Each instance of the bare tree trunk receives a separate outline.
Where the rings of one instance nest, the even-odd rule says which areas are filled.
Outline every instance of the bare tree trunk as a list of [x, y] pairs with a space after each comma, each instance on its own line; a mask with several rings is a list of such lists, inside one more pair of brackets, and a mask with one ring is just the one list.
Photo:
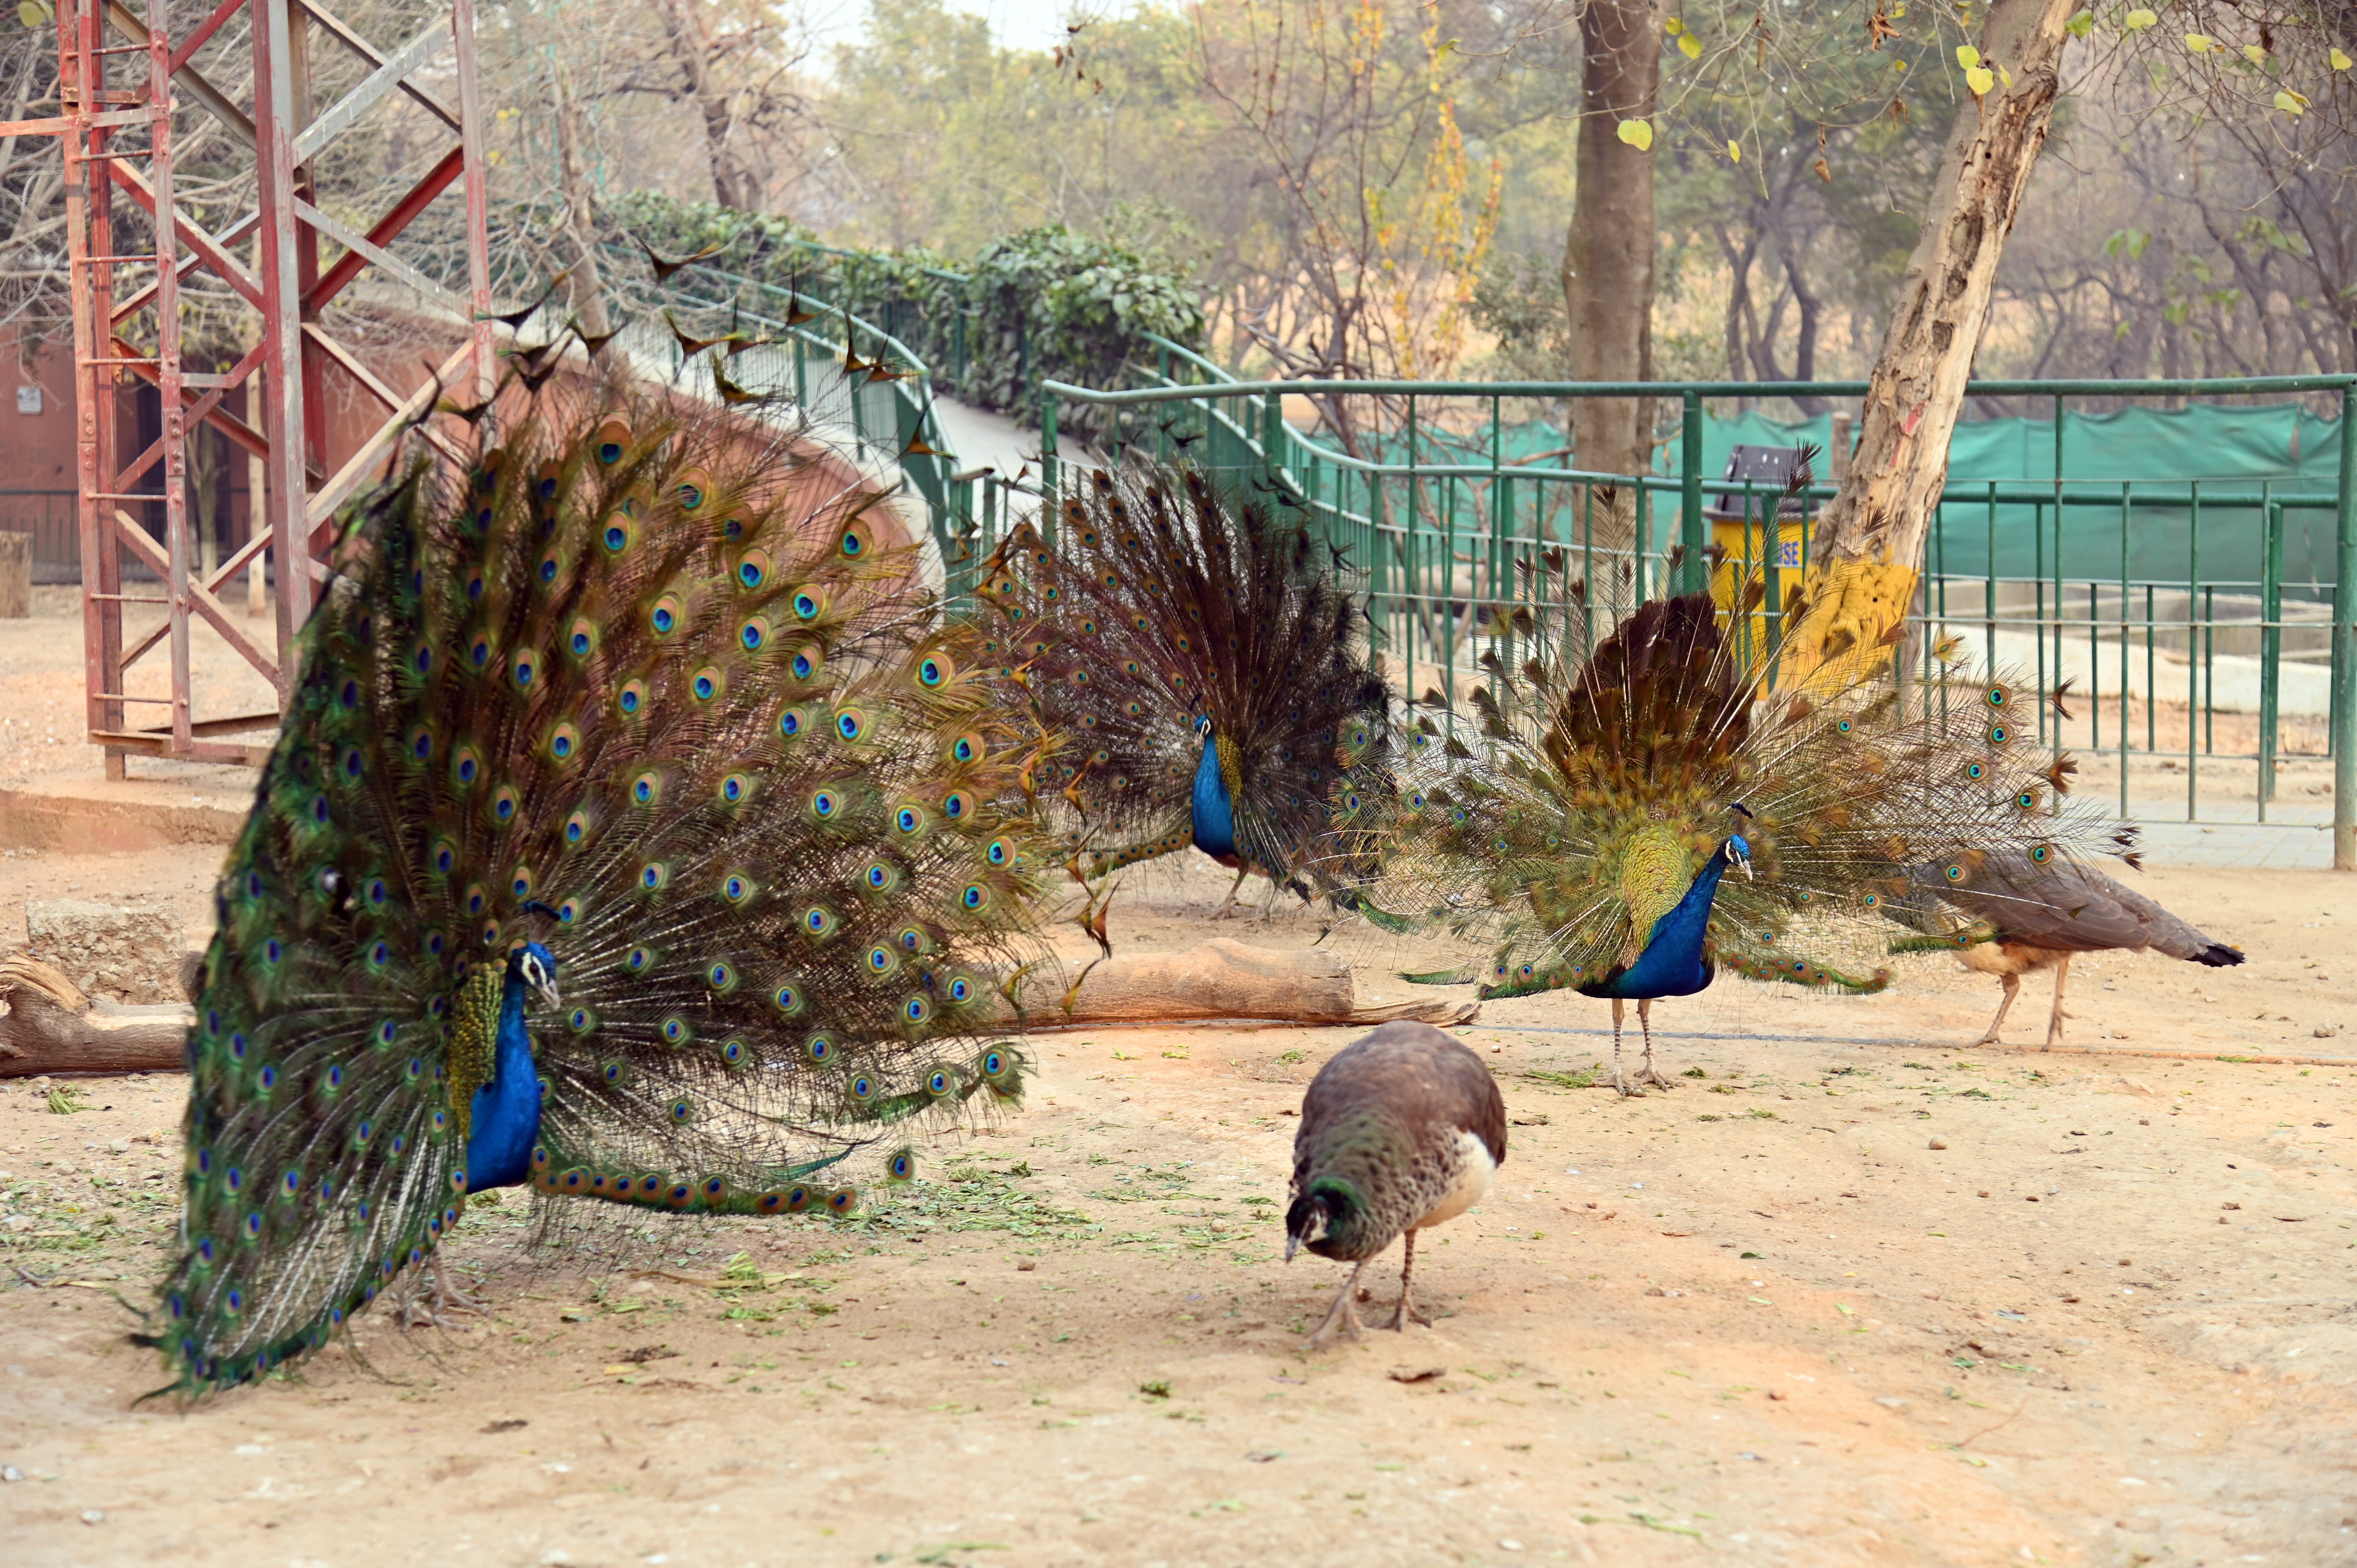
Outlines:
[[591, 338], [603, 338], [612, 329], [604, 299], [594, 222], [593, 197], [582, 154], [582, 116], [560, 48], [553, 64], [552, 77], [562, 186], [567, 207], [566, 230], [574, 252], [567, 290], [581, 331]]
[[703, 118], [708, 156], [716, 199], [720, 206], [748, 211], [759, 209], [762, 184], [754, 171], [745, 166], [734, 144], [735, 115], [728, 91], [719, 81], [712, 67], [710, 38], [691, 8], [694, 0], [657, 0], [674, 54]]
[[[1650, 0], [1588, 0], [1582, 15], [1582, 116], [1577, 135], [1575, 199], [1563, 269], [1569, 329], [1569, 377], [1577, 381], [1628, 381], [1652, 379], [1651, 313], [1656, 242], [1652, 153], [1620, 139], [1623, 121], [1651, 118], [1657, 104], [1662, 33]], [[1573, 400], [1570, 410], [1577, 464], [1586, 470], [1633, 474], [1648, 471], [1652, 456], [1650, 399]], [[1597, 543], [1624, 546], [1633, 541], [1637, 496], [1624, 489], [1613, 498], [1609, 526], [1600, 496], [1596, 510]]]
[[1979, 47], [1985, 65], [1998, 75], [1985, 94], [1959, 110], [1866, 400], [1860, 443], [1848, 475], [1816, 526], [1807, 600], [1786, 649], [1787, 674], [1800, 676], [1823, 666], [1846, 674], [1881, 660], [1902, 630], [1926, 534], [1947, 476], [1950, 439], [1987, 315], [1999, 258], [2048, 132], [2059, 90], [2058, 66], [2074, 0], [1993, 0]]

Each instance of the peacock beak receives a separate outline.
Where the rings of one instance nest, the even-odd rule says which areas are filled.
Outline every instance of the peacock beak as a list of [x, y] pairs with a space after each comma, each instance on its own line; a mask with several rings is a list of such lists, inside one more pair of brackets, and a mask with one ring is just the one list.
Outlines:
[[1741, 867], [1747, 881], [1756, 881], [1756, 876], [1750, 858], [1747, 855], [1738, 856], [1738, 863]]
[[562, 1007], [561, 998], [553, 979], [539, 983], [536, 989], [543, 1001], [553, 1009]]
[[1303, 1243], [1298, 1236], [1288, 1234], [1285, 1252], [1285, 1261], [1288, 1263]]

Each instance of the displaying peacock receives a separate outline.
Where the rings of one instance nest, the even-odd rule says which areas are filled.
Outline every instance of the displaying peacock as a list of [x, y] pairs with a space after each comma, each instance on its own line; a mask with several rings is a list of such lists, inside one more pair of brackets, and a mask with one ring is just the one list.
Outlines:
[[1042, 728], [1066, 741], [1041, 777], [1072, 846], [1072, 867], [1088, 881], [1194, 845], [1238, 874], [1214, 918], [1228, 915], [1248, 874], [1308, 895], [1303, 875], [1330, 859], [1331, 806], [1349, 770], [1379, 771], [1386, 758], [1388, 695], [1367, 654], [1364, 618], [1334, 553], [1261, 501], [1227, 495], [1196, 470], [1137, 470], [1118, 476], [1098, 469], [1062, 504], [1052, 541], [1027, 524], [1007, 538], [983, 573], [983, 596], [1008, 618], [992, 641], [1027, 688]]
[[[1471, 713], [1447, 721], [1419, 717], [1396, 800], [1341, 811], [1337, 828], [1378, 849], [1379, 868], [1335, 897], [1386, 930], [1478, 947], [1489, 961], [1485, 997], [1569, 989], [1613, 1003], [1615, 1088], [1632, 1092], [1620, 1061], [1626, 1003], [1636, 1002], [1646, 1048], [1638, 1083], [1670, 1087], [1652, 1060], [1651, 1004], [1705, 989], [1721, 965], [1756, 978], [1867, 992], [1888, 984], [1889, 971], [1853, 976], [1800, 956], [1795, 946], [1848, 923], [1878, 923], [1883, 904], [1907, 896], [1918, 864], [1934, 865], [1961, 886], [1992, 865], [2092, 853], [2103, 832], [2087, 817], [2046, 812], [2047, 785], [2014, 734], [2006, 688], [1914, 695], [1879, 680], [1829, 693], [1767, 692], [1730, 645], [1709, 597], [1698, 595], [1643, 603], [1592, 648], [1527, 616], [1499, 622], [1499, 639], [1528, 652], [1517, 671], [1494, 648], [1482, 657], [1492, 679], [1470, 693]], [[1552, 560], [1535, 566], [1557, 607], [1582, 611], [1585, 589]]]
[[962, 633], [938, 625], [879, 494], [771, 431], [657, 403], [557, 405], [554, 397], [447, 488], [421, 469], [357, 502], [302, 650], [294, 701], [221, 883], [191, 1037], [183, 1242], [154, 1335], [183, 1391], [242, 1382], [315, 1348], [446, 1240], [470, 1192], [505, 1185], [660, 1210], [741, 1215], [850, 1209], [863, 1177], [906, 1177], [924, 1131], [1019, 1090], [1020, 1055], [991, 1031], [999, 1001], [987, 966], [1019, 939], [1036, 872], [1019, 783], [1038, 738], [990, 699]]

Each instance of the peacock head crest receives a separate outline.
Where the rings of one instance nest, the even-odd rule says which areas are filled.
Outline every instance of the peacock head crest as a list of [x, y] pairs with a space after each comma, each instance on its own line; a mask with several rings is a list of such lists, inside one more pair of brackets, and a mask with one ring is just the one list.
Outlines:
[[1729, 802], [1729, 811], [1736, 831], [1731, 832], [1722, 849], [1729, 864], [1740, 866], [1749, 880], [1754, 875], [1750, 859], [1751, 848], [1749, 842], [1740, 830], [1742, 825], [1752, 819], [1753, 813], [1742, 802]]
[[517, 945], [509, 954], [506, 974], [507, 979], [534, 988], [549, 1007], [562, 1006], [554, 983], [556, 961], [550, 950], [537, 941], [529, 941]]

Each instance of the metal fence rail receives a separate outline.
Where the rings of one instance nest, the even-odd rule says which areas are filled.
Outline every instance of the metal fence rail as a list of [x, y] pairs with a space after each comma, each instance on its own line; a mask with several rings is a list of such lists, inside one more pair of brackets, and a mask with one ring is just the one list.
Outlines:
[[[2357, 870], [2357, 435], [2346, 375], [2136, 382], [2071, 381], [1975, 382], [1967, 396], [2045, 399], [2205, 398], [2328, 394], [2341, 403], [2338, 479], [2326, 493], [2244, 478], [2163, 482], [2074, 478], [2062, 469], [2059, 416], [2053, 481], [1951, 483], [1928, 535], [1906, 660], [1915, 679], [1936, 680], [1948, 660], [1998, 666], [2035, 689], [2041, 745], [2071, 753], [2125, 815], [2203, 822], [2323, 822], [2328, 793], [2339, 865]], [[1058, 407], [1078, 402], [1114, 410], [1111, 456], [1193, 461], [1254, 497], [1305, 517], [1365, 575], [1376, 645], [1402, 690], [1454, 700], [1485, 676], [1474, 660], [1570, 577], [1587, 586], [1595, 618], [1655, 592], [1713, 590], [1727, 607], [1739, 645], [1771, 664], [1806, 575], [1814, 510], [1834, 487], [1810, 486], [1803, 507], [1780, 507], [1778, 488], [1728, 483], [1702, 474], [1703, 411], [1709, 399], [1863, 396], [1867, 383], [1620, 383], [1241, 382], [1178, 345], [1157, 341], [1147, 386], [1102, 390], [1044, 382], [1041, 422], [1047, 489], [1060, 492]], [[1655, 399], [1679, 409], [1675, 477], [1586, 471], [1555, 459], [1509, 463], [1502, 442], [1511, 403], [1576, 398]], [[1285, 417], [1286, 400], [1358, 399], [1379, 456], [1354, 456]], [[2283, 569], [2287, 517], [2329, 521], [2333, 568], [2287, 581]], [[1996, 571], [1998, 514], [2027, 519], [2034, 547], [2031, 573]], [[2189, 520], [2183, 564], [2131, 557], [2166, 521]], [[2258, 546], [2256, 580], [2204, 568], [2229, 543]], [[1706, 512], [1706, 494], [1737, 502]]]

